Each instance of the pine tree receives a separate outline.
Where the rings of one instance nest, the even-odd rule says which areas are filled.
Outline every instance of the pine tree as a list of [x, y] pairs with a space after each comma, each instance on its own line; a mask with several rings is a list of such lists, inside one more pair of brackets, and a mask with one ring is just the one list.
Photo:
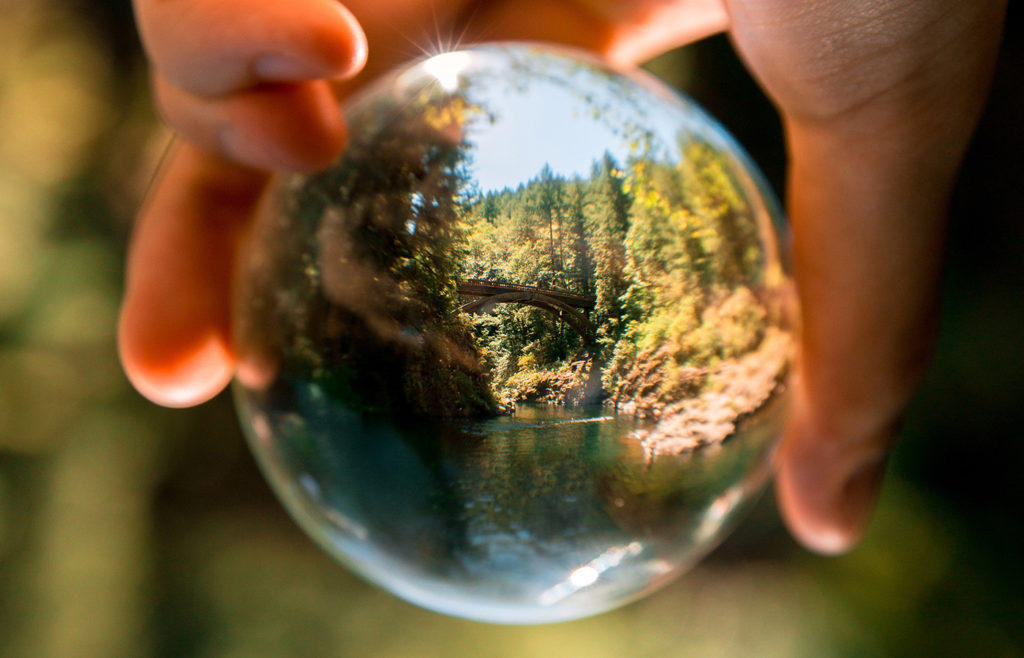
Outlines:
[[730, 288], [750, 282], [759, 270], [759, 237], [751, 209], [738, 184], [729, 173], [731, 166], [728, 155], [712, 145], [702, 142], [690, 142], [681, 145], [683, 155], [680, 166], [685, 196], [690, 210], [700, 221], [703, 247], [713, 265], [705, 274], [705, 281], [720, 283]]
[[565, 200], [565, 220], [567, 239], [569, 244], [566, 269], [569, 282], [568, 289], [583, 295], [591, 295], [594, 291], [594, 262], [588, 233], [584, 207], [585, 201], [584, 184], [577, 179], [567, 186]]
[[629, 214], [630, 199], [624, 188], [624, 177], [613, 156], [606, 152], [600, 163], [595, 165], [585, 204], [585, 219], [591, 238], [595, 275], [595, 301], [594, 317], [598, 325], [599, 340], [609, 349], [623, 330], [621, 296], [629, 286], [625, 271], [626, 261], [625, 239], [628, 232], [630, 219]]

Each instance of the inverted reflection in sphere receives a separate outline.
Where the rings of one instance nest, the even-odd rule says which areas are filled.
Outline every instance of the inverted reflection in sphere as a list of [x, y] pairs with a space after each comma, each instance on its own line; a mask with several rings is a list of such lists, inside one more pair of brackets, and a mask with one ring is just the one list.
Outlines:
[[670, 580], [708, 551], [767, 479], [767, 455], [778, 435], [793, 338], [782, 309], [789, 283], [781, 266], [774, 224], [778, 217], [746, 158], [713, 119], [645, 75], [620, 75], [578, 53], [502, 43], [449, 53], [412, 65], [365, 90], [344, 110], [352, 140], [341, 159], [325, 173], [281, 179], [265, 199], [240, 271], [235, 322], [242, 363], [235, 391], [253, 449], [270, 481], [296, 519], [328, 552], [370, 580], [413, 602], [450, 614], [503, 623], [548, 622], [590, 615], [626, 603]]

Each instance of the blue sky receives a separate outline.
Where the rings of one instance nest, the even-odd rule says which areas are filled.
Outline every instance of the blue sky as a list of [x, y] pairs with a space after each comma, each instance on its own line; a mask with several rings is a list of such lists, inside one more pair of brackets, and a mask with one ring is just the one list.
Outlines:
[[589, 175], [592, 163], [600, 158], [606, 149], [623, 161], [629, 150], [624, 139], [616, 135], [604, 123], [580, 116], [581, 103], [567, 98], [567, 94], [551, 85], [534, 85], [530, 94], [500, 88], [495, 94], [488, 94], [488, 106], [498, 108], [498, 119], [496, 123], [470, 135], [473, 146], [473, 167], [480, 189], [484, 191], [513, 187], [534, 177], [547, 162], [553, 171], [566, 177]]
[[[574, 68], [570, 76], [565, 70], [545, 69], [541, 75], [522, 75], [507, 67], [492, 67], [488, 73], [484, 65], [485, 73], [471, 79], [469, 90], [470, 100], [497, 114], [497, 121], [491, 126], [484, 120], [467, 136], [473, 147], [473, 172], [481, 191], [499, 190], [508, 187], [513, 188], [537, 175], [546, 162], [556, 174], [568, 177], [589, 175], [592, 165], [607, 149], [622, 163], [630, 154], [629, 138], [614, 115], [639, 119], [661, 139], [664, 145], [674, 144], [680, 128], [704, 124], [701, 118], [684, 114], [676, 104], [659, 105], [656, 95], [643, 88], [631, 103], [621, 98], [622, 90], [605, 84], [603, 77], [586, 67]], [[592, 117], [594, 104], [608, 109], [601, 120]], [[588, 103], [581, 92], [588, 94], [594, 103]], [[573, 88], [559, 80], [569, 80]]]

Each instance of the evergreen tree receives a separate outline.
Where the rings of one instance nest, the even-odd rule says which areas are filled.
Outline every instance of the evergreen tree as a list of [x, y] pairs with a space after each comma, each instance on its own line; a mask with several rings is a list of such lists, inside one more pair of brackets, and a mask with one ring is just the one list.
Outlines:
[[599, 164], [595, 165], [584, 211], [587, 227], [591, 237], [591, 250], [593, 254], [595, 277], [595, 302], [594, 316], [599, 326], [599, 340], [609, 348], [622, 332], [622, 309], [620, 296], [629, 288], [625, 272], [626, 260], [625, 240], [629, 227], [629, 215], [630, 199], [624, 187], [624, 178], [613, 156], [606, 152]]
[[566, 187], [565, 210], [566, 239], [569, 244], [566, 267], [568, 282], [567, 289], [583, 295], [592, 295], [594, 291], [594, 261], [588, 233], [584, 204], [585, 198], [584, 184], [577, 180]]
[[759, 264], [759, 237], [749, 204], [741, 192], [741, 186], [731, 177], [729, 157], [719, 149], [705, 142], [689, 142], [681, 145], [683, 155], [680, 166], [684, 194], [691, 212], [700, 219], [702, 227], [702, 244], [712, 266], [705, 269], [704, 280], [725, 283], [729, 288], [748, 283], [757, 275]]

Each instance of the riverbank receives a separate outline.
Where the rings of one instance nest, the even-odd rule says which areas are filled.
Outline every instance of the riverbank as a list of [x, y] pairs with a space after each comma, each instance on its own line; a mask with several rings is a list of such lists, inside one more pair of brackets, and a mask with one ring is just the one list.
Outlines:
[[599, 404], [605, 397], [601, 387], [601, 368], [595, 366], [595, 359], [587, 352], [582, 350], [577, 355], [560, 369], [553, 371], [541, 371], [525, 370], [514, 375], [507, 381], [505, 386], [499, 393], [499, 398], [503, 404], [514, 405], [521, 402], [573, 406]]
[[[783, 391], [794, 347], [792, 334], [776, 329], [768, 329], [758, 349], [739, 358], [725, 361], [708, 371], [700, 394], [659, 408], [652, 417], [658, 421], [654, 427], [636, 432], [636, 437], [643, 445], [649, 461], [660, 455], [679, 455], [721, 443], [734, 433], [743, 421], [754, 414]], [[623, 404], [618, 407], [619, 411], [632, 405]]]
[[512, 377], [503, 393], [502, 401], [509, 410], [522, 402], [569, 406], [603, 402], [617, 413], [655, 421], [652, 428], [637, 431], [634, 435], [641, 442], [649, 461], [658, 455], [677, 455], [720, 444], [733, 434], [744, 420], [753, 415], [783, 391], [794, 347], [792, 334], [769, 327], [757, 348], [741, 357], [725, 360], [710, 368], [691, 368], [692, 372], [674, 373], [678, 380], [672, 391], [679, 397], [669, 403], [664, 393], [664, 374], [658, 359], [652, 359], [631, 382], [631, 397], [627, 400], [608, 398], [601, 389], [600, 368], [595, 368], [593, 359], [584, 354], [558, 370], [549, 372], [524, 371]]

